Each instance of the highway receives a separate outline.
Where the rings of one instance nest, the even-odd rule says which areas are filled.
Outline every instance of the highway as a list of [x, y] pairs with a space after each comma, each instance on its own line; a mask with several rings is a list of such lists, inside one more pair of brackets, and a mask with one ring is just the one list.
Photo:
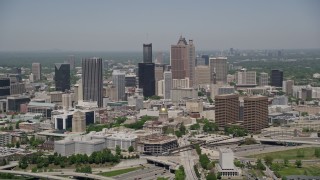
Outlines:
[[[112, 180], [115, 178], [106, 177], [98, 175], [83, 173], [79, 173], [71, 171], [65, 171], [63, 172], [49, 172], [41, 173], [37, 173], [35, 174], [40, 174], [41, 176], [41, 174], [45, 176], [50, 175], [53, 177], [62, 176], [73, 176], [80, 177], [89, 178], [97, 180]], [[50, 177], [49, 179], [51, 179]]]
[[60, 177], [46, 174], [38, 173], [34, 173], [28, 172], [18, 171], [4, 170], [0, 170], [0, 173], [6, 173], [16, 175], [30, 176], [31, 177], [41, 178], [53, 180], [69, 180], [66, 178]]
[[13, 168], [17, 166], [18, 166], [18, 161], [12, 161], [14, 162], [10, 162], [10, 164], [4, 166], [0, 166], [0, 170], [4, 170]]
[[[194, 180], [198, 179], [194, 171], [194, 161], [195, 159], [193, 155], [192, 156], [192, 151], [182, 151], [184, 152], [180, 152], [181, 160], [181, 162], [184, 168], [186, 176], [186, 179], [191, 180], [195, 179]], [[186, 136], [183, 136], [185, 137], [179, 139], [180, 146], [188, 145], [189, 143]]]

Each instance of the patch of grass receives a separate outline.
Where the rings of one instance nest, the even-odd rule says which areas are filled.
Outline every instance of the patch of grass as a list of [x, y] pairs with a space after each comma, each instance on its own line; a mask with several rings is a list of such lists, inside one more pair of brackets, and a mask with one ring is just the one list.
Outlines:
[[130, 172], [135, 171], [141, 168], [142, 167], [136, 167], [132, 168], [124, 169], [112, 171], [100, 173], [99, 175], [105, 176], [107, 177], [111, 177], [126, 173]]
[[293, 165], [288, 166], [290, 167], [285, 167], [278, 172], [281, 174], [281, 176], [296, 175], [301, 175], [316, 176], [320, 176], [320, 170], [319, 172], [320, 166], [319, 164], [315, 164], [313, 165], [303, 165], [302, 168], [297, 168]]
[[[282, 151], [273, 152], [260, 154], [256, 155], [252, 155], [248, 157], [251, 157], [263, 159], [266, 156], [268, 155], [272, 157], [274, 159], [282, 159], [287, 158], [288, 160], [303, 159], [318, 159], [315, 155], [315, 147], [307, 147], [309, 148], [304, 148], [294, 149]], [[304, 153], [304, 157], [297, 157], [298, 150], [303, 151]]]

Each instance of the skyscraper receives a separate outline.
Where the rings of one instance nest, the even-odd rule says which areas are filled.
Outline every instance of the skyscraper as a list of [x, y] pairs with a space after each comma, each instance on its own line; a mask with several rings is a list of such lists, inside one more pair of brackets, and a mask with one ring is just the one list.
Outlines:
[[268, 127], [268, 97], [262, 96], [253, 96], [249, 97], [245, 97], [244, 99], [243, 118], [243, 124], [246, 129], [251, 133], [260, 133], [262, 129]]
[[191, 88], [193, 85], [194, 78], [195, 64], [195, 58], [196, 60], [195, 53], [195, 48], [193, 44], [193, 40], [189, 40], [189, 45], [186, 40], [186, 39], [181, 36], [180, 37], [180, 38], [177, 44], [178, 45], [171, 45], [171, 58], [172, 78], [175, 79], [184, 79], [187, 77], [189, 78]]
[[55, 63], [55, 75], [54, 80], [55, 78], [55, 83], [56, 91], [60, 91], [65, 92], [66, 90], [70, 90], [70, 64]]
[[171, 95], [172, 83], [172, 73], [169, 71], [165, 71], [164, 74], [164, 99], [171, 99]]
[[272, 70], [271, 73], [271, 86], [280, 87], [282, 87], [283, 77], [283, 71], [279, 70]]
[[42, 80], [41, 79], [41, 64], [39, 63], [32, 63], [32, 73], [34, 76], [34, 81]]
[[149, 97], [155, 95], [155, 64], [153, 63], [139, 63], [138, 65], [139, 71], [138, 69], [139, 83], [139, 88], [143, 89], [143, 96], [145, 97]]
[[230, 123], [234, 123], [239, 120], [239, 96], [235, 94], [222, 94], [224, 95], [219, 95], [215, 96], [215, 121], [219, 127], [224, 127], [228, 124]]
[[114, 70], [112, 74], [112, 79], [114, 87], [115, 85], [116, 95], [116, 101], [121, 101], [125, 100], [125, 72], [122, 72], [118, 70]]
[[103, 73], [102, 69], [103, 67], [101, 58], [94, 57], [92, 58], [86, 59], [82, 59], [82, 72], [83, 100], [88, 101], [97, 101], [99, 107], [103, 107], [103, 95], [102, 97], [103, 89]]
[[86, 120], [85, 113], [80, 111], [76, 111], [73, 115], [72, 122], [72, 132], [85, 132], [86, 130]]
[[236, 72], [235, 77], [237, 85], [256, 85], [256, 72], [254, 71], [246, 71], [246, 69], [242, 69], [241, 71]]
[[284, 92], [288, 95], [293, 95], [293, 91], [294, 81], [292, 80], [286, 80], [288, 81], [283, 81], [283, 92]]
[[71, 56], [67, 56], [69, 57], [63, 62], [66, 63], [70, 64], [70, 68], [72, 71], [75, 67], [75, 56], [73, 55], [69, 55]]
[[148, 44], [143, 44], [143, 62], [146, 63], [152, 63], [152, 43]]
[[218, 57], [216, 58], [211, 58], [209, 59], [210, 67], [210, 71], [211, 81], [214, 82], [214, 81], [219, 82], [226, 83], [227, 81], [227, 58], [225, 57]]
[[268, 77], [269, 79], [268, 73], [266, 73], [262, 72], [261, 74], [260, 72], [259, 82], [259, 86], [267, 86], [268, 84]]

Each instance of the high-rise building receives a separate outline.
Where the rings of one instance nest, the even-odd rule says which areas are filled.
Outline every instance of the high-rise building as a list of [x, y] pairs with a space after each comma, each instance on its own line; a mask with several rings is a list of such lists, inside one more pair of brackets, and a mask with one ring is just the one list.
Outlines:
[[34, 81], [42, 80], [41, 79], [41, 64], [39, 63], [32, 63], [32, 73], [34, 76]]
[[76, 111], [73, 115], [72, 122], [73, 120], [72, 125], [72, 132], [85, 132], [86, 130], [86, 122], [85, 113], [80, 111]]
[[139, 76], [139, 88], [143, 89], [143, 96], [145, 97], [149, 97], [155, 95], [155, 64], [153, 63], [140, 63], [138, 64], [139, 70], [138, 72]]
[[304, 101], [311, 101], [312, 99], [312, 88], [302, 88], [301, 91], [301, 99]]
[[249, 96], [251, 97], [246, 97], [244, 98], [243, 119], [243, 124], [246, 129], [251, 133], [260, 133], [262, 129], [268, 127], [268, 97], [262, 96]]
[[55, 85], [56, 91], [60, 91], [65, 92], [66, 90], [70, 90], [70, 64], [64, 63], [65, 64], [60, 63], [56, 63], [55, 66]]
[[64, 110], [68, 110], [72, 108], [72, 95], [70, 94], [62, 94], [62, 105]]
[[103, 67], [101, 58], [93, 57], [94, 58], [84, 59], [82, 61], [82, 72], [83, 100], [86, 101], [97, 101], [99, 107], [103, 107], [103, 95], [102, 97], [103, 89], [103, 73], [102, 69]]
[[121, 101], [125, 100], [125, 72], [122, 72], [118, 70], [114, 70], [112, 74], [112, 79], [114, 87], [115, 85], [116, 91], [116, 101]]
[[203, 55], [200, 57], [204, 58], [205, 62], [205, 66], [206, 64], [208, 67], [209, 63], [209, 55]]
[[242, 69], [241, 71], [236, 72], [235, 77], [237, 85], [254, 85], [258, 84], [256, 82], [256, 72], [254, 71], [246, 71], [246, 69]]
[[266, 73], [262, 72], [261, 74], [260, 72], [259, 82], [259, 86], [267, 86], [268, 85], [268, 81], [269, 77], [268, 73]]
[[172, 83], [172, 75], [171, 71], [165, 71], [164, 74], [164, 99], [171, 99], [171, 95]]
[[227, 58], [225, 57], [219, 57], [215, 58], [211, 58], [209, 59], [210, 67], [210, 72], [211, 82], [215, 83], [214, 82], [214, 81], [219, 82], [226, 83], [227, 81]]
[[164, 66], [159, 64], [155, 64], [155, 82], [156, 86], [155, 91], [156, 89], [156, 94], [158, 94], [158, 89], [157, 82], [161, 80], [163, 80], [164, 76], [163, 75], [164, 70]]
[[215, 121], [219, 127], [224, 127], [230, 123], [234, 123], [238, 121], [239, 121], [239, 96], [235, 94], [222, 94], [224, 95], [219, 95], [215, 96]]
[[75, 56], [73, 55], [69, 55], [68, 58], [63, 62], [69, 64], [70, 64], [70, 69], [73, 70], [75, 69]]
[[283, 71], [279, 70], [272, 70], [271, 73], [271, 86], [280, 87], [282, 87], [283, 77]]
[[148, 44], [143, 44], [143, 62], [146, 63], [152, 63], [152, 43]]
[[294, 81], [292, 80], [286, 80], [288, 81], [283, 81], [283, 92], [284, 92], [288, 95], [293, 95], [293, 91]]
[[6, 97], [10, 95], [10, 78], [0, 78], [0, 99], [6, 98]]
[[203, 85], [210, 84], [211, 81], [210, 76], [210, 67], [208, 66], [199, 66], [195, 67], [195, 80], [194, 85], [198, 86], [199, 85]]
[[178, 45], [171, 45], [171, 62], [172, 78], [175, 79], [182, 79], [189, 78], [191, 88], [193, 85], [194, 77], [195, 61], [196, 57], [195, 56], [195, 47], [193, 44], [193, 40], [189, 40], [189, 45], [186, 40], [186, 39], [181, 36], [180, 37], [180, 38], [177, 44]]

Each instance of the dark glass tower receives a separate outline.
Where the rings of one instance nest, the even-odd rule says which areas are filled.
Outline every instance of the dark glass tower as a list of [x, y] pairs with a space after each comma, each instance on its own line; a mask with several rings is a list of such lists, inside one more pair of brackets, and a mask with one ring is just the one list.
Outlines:
[[0, 98], [7, 98], [5, 97], [10, 95], [10, 78], [0, 78]]
[[279, 70], [272, 70], [271, 73], [271, 86], [280, 87], [282, 87], [283, 77], [283, 71]]
[[149, 97], [155, 95], [155, 64], [153, 63], [140, 63], [138, 64], [139, 70], [138, 74], [139, 76], [139, 88], [142, 88], [144, 97]]
[[96, 101], [98, 102], [98, 106], [101, 107], [103, 106], [103, 95], [102, 97], [103, 89], [103, 69], [102, 60], [103, 59], [94, 57], [95, 58], [83, 59], [82, 62], [82, 75], [83, 95], [83, 100], [86, 101]]
[[56, 63], [55, 66], [55, 83], [56, 91], [60, 91], [65, 92], [66, 90], [70, 90], [70, 64], [62, 63]]
[[146, 63], [152, 63], [152, 43], [148, 44], [143, 44], [143, 62]]

